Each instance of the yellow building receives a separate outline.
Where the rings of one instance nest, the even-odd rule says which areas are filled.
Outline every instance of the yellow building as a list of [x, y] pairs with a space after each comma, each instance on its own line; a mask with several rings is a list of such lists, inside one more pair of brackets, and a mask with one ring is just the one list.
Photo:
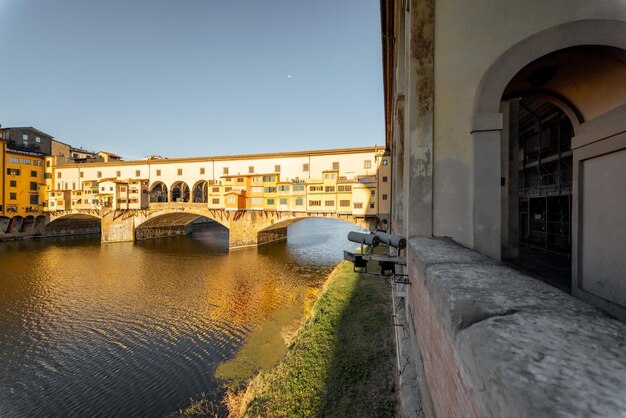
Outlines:
[[42, 214], [43, 210], [41, 203], [40, 189], [43, 194], [44, 178], [44, 158], [43, 154], [16, 150], [8, 148], [6, 142], [2, 141], [2, 172], [3, 176], [2, 187], [2, 215], [9, 217], [22, 216], [20, 217], [35, 216]]
[[[2, 173], [2, 178], [4, 178], [5, 174], [4, 164], [5, 156], [6, 145], [6, 141], [0, 139], [0, 173]], [[4, 181], [0, 181], [0, 216], [4, 216], [5, 203], [4, 198], [5, 198], [4, 191]]]
[[351, 180], [342, 179], [337, 181], [337, 212], [344, 214], [351, 214], [353, 210], [352, 205], [353, 200], [352, 197], [352, 186], [355, 181]]
[[225, 210], [230, 210], [234, 211], [243, 210], [246, 208], [246, 192], [243, 190], [229, 190], [224, 195], [225, 206]]
[[48, 193], [48, 209], [51, 211], [61, 211], [68, 210], [72, 209], [71, 202], [71, 190], [53, 190]]

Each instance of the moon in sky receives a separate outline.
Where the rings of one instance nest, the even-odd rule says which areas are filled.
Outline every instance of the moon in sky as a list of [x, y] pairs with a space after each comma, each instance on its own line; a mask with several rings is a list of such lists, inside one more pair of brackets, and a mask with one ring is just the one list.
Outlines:
[[291, 76], [293, 75], [289, 74], [288, 73], [287, 78], [291, 79], [293, 77]]

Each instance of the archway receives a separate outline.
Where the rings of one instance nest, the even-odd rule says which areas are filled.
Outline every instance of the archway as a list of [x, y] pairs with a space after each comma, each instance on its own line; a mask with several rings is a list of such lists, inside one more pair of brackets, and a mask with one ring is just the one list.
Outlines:
[[11, 218], [9, 217], [4, 216], [0, 216], [0, 233], [8, 233], [10, 229], [11, 225]]
[[168, 202], [168, 190], [166, 185], [162, 182], [157, 182], [152, 185], [150, 192], [150, 203]]
[[571, 242], [572, 173], [573, 169], [571, 144], [574, 131], [573, 123], [564, 111], [547, 100], [539, 97], [516, 97], [503, 102], [504, 119], [507, 123], [503, 130], [501, 149], [502, 157], [501, 211], [502, 215], [502, 259], [512, 263], [562, 289], [569, 292], [571, 279]]
[[137, 225], [135, 231], [135, 240], [140, 241], [171, 236], [185, 235], [200, 232], [205, 229], [210, 229], [214, 232], [214, 236], [218, 240], [224, 240], [228, 247], [229, 229], [221, 223], [201, 214], [186, 212], [175, 212], [158, 214]]
[[193, 188], [192, 195], [192, 203], [208, 203], [208, 182], [203, 180], [196, 183]]
[[24, 222], [24, 218], [21, 216], [15, 216], [11, 218], [10, 219], [10, 223], [7, 232], [12, 233], [17, 233], [22, 232], [22, 230]]
[[72, 214], [63, 216], [53, 220], [44, 227], [45, 235], [50, 236], [80, 235], [93, 234], [99, 234], [101, 231], [101, 219], [95, 216], [81, 213], [82, 214]]
[[22, 231], [27, 233], [29, 232], [33, 232], [35, 227], [35, 216], [31, 215], [27, 215], [29, 216], [24, 217], [22, 228]]
[[35, 222], [37, 227], [42, 226], [44, 226], [46, 222], [46, 216], [42, 215], [38, 215], [36, 218], [36, 222]]
[[[626, 189], [626, 139], [624, 122], [626, 115], [626, 41], [623, 36], [626, 26], [624, 22], [594, 20], [575, 22], [547, 30], [519, 43], [500, 57], [484, 75], [477, 92], [472, 133], [474, 144], [474, 243], [476, 249], [497, 258], [503, 257], [518, 262], [524, 257], [522, 244], [540, 248], [542, 256], [559, 254], [570, 258], [568, 275], [572, 293], [626, 319], [626, 293], [622, 281], [626, 263], [618, 248], [623, 248], [623, 239], [614, 232], [626, 229], [626, 197], [610, 190]], [[543, 270], [552, 279], [555, 275], [549, 259]]]
[[171, 199], [172, 202], [189, 202], [190, 192], [189, 186], [183, 181], [178, 181], [173, 184], [170, 189]]
[[[352, 226], [356, 230], [375, 230], [380, 222], [375, 218], [355, 218], [328, 216], [303, 216], [279, 221], [257, 231], [257, 240], [258, 244], [262, 244], [287, 238], [292, 226], [298, 223], [302, 228], [305, 224], [314, 229], [319, 224], [323, 229], [325, 226], [332, 225], [340, 226], [339, 229]], [[346, 243], [347, 241], [347, 231], [346, 233]]]
[[[622, 50], [626, 48], [626, 43], [623, 34], [626, 29], [626, 23], [612, 20], [591, 19], [568, 23], [544, 30], [520, 42], [505, 52], [490, 66], [481, 79], [475, 96], [471, 130], [474, 150], [473, 199], [473, 236], [474, 248], [481, 252], [498, 259], [501, 255], [501, 233], [500, 188], [501, 168], [499, 163], [501, 135], [503, 124], [502, 114], [500, 110], [501, 102], [505, 96], [505, 91], [513, 79], [526, 67], [553, 53], [574, 47], [589, 46], [596, 47], [601, 45]], [[562, 101], [568, 97], [555, 92], [551, 92], [544, 86], [537, 86], [524, 93], [531, 94], [535, 92]]]

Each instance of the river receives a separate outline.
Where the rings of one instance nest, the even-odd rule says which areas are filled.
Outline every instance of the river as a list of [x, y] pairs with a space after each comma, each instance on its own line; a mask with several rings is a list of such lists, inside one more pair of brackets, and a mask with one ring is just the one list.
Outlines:
[[131, 243], [101, 245], [97, 236], [60, 238], [0, 243], [0, 417], [76, 416], [163, 416], [185, 406], [204, 392], [209, 399], [220, 400], [223, 386], [214, 377], [215, 367], [234, 356], [246, 337], [274, 312], [301, 303], [306, 292], [321, 285], [325, 277], [342, 258], [342, 250], [355, 247], [346, 240], [347, 233], [358, 228], [344, 222], [322, 219], [308, 219], [290, 226], [288, 240], [253, 248], [228, 251], [228, 232], [223, 228], [215, 226], [202, 229], [191, 235]]

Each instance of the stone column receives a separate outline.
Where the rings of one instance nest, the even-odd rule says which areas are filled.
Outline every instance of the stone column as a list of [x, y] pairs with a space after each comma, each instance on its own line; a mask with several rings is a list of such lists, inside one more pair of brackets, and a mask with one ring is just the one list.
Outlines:
[[474, 145], [473, 180], [473, 241], [474, 249], [493, 258], [499, 260], [501, 256], [501, 184], [500, 144], [503, 121], [501, 113], [475, 115], [472, 121], [472, 136]]
[[395, 31], [395, 57], [396, 63], [395, 74], [393, 122], [392, 133], [392, 179], [392, 194], [391, 225], [392, 233], [400, 235], [403, 235], [405, 231], [404, 210], [404, 172], [405, 110], [406, 76], [405, 17], [405, 9], [399, 6], [395, 11], [397, 25]]
[[434, 82], [434, 2], [427, 0], [411, 0], [406, 18], [406, 60], [407, 88], [405, 114], [404, 175], [404, 206], [405, 236], [431, 236], [433, 220], [432, 203], [432, 169]]
[[519, 255], [519, 149], [519, 99], [513, 99], [502, 103], [501, 110], [503, 117], [503, 128], [501, 136], [501, 171], [503, 179], [501, 191], [502, 247], [502, 259], [515, 260]]

